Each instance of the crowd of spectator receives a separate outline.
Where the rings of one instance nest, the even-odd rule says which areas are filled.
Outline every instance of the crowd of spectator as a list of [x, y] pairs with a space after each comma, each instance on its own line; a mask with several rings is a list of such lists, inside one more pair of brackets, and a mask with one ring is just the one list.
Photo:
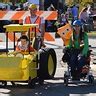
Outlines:
[[8, 10], [9, 11], [10, 10], [15, 11], [28, 10], [28, 2], [22, 3], [11, 2], [7, 3], [6, 4], [4, 3], [0, 3], [0, 10]]
[[[79, 19], [83, 22], [81, 23], [86, 23], [91, 24], [92, 27], [93, 23], [92, 25], [93, 21], [91, 17], [90, 19], [90, 15], [92, 15], [92, 10], [91, 6], [87, 5], [89, 6], [85, 7], [79, 12], [79, 4], [75, 4], [71, 6], [69, 6], [65, 4], [64, 5], [60, 2], [58, 2], [58, 5], [56, 5], [57, 3], [56, 4], [52, 1], [54, 0], [50, 0], [53, 2], [46, 3], [48, 2], [44, 2], [45, 6], [44, 4], [44, 10], [47, 11], [57, 11], [58, 13], [58, 20], [56, 21], [47, 21], [46, 25], [47, 31], [55, 31], [53, 30], [54, 28], [56, 32], [56, 26], [57, 28], [62, 26], [69, 22], [70, 17], [71, 19], [71, 25], [74, 21], [74, 20]], [[24, 11], [28, 10], [28, 6], [29, 4], [28, 2], [22, 3], [16, 4], [18, 3], [12, 2], [7, 4], [1, 3], [0, 4], [0, 10], [6, 10], [19, 11], [26, 10]], [[94, 28], [90, 27], [92, 31], [92, 29]]]
[[82, 10], [79, 10], [79, 5], [77, 4], [72, 5], [74, 6], [67, 6], [67, 8], [63, 13], [62, 11], [62, 15], [61, 13], [58, 19], [59, 19], [56, 23], [58, 28], [58, 24], [60, 28], [62, 26], [64, 25], [70, 21], [71, 21], [71, 25], [72, 25], [74, 21], [79, 19], [82, 23], [82, 24], [86, 25], [88, 26], [86, 26], [88, 31], [90, 31], [94, 29], [93, 26], [93, 18], [91, 17], [93, 14], [93, 10], [92, 6], [88, 4], [88, 5], [83, 7]]

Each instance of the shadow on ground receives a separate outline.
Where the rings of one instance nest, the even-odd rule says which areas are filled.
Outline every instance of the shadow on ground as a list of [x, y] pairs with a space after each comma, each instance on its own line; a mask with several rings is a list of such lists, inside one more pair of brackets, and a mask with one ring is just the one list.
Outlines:
[[[65, 86], [63, 82], [63, 78], [56, 78], [53, 80], [47, 80], [45, 81], [43, 86], [41, 86], [38, 84], [37, 83], [35, 89], [31, 89], [27, 87], [29, 86], [25, 85], [17, 84], [17, 86], [13, 86], [9, 85], [8, 86], [4, 88], [0, 88], [0, 93], [4, 95], [4, 96], [8, 95], [6, 96], [70, 96], [70, 94], [90, 94], [90, 93], [95, 94], [96, 92], [96, 79], [94, 85], [91, 85], [87, 83], [80, 83], [70, 84], [67, 86]], [[77, 95], [75, 95], [77, 96], [79, 96]], [[80, 96], [82, 95], [79, 95]]]

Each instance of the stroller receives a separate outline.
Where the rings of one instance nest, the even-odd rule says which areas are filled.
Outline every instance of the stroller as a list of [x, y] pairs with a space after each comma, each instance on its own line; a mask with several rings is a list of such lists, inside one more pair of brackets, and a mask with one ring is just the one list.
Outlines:
[[[78, 70], [77, 69], [73, 72], [75, 73], [73, 76], [72, 72], [71, 68], [72, 69], [69, 62], [70, 61], [70, 57], [72, 54], [70, 53], [74, 50], [72, 49], [64, 48], [63, 51], [64, 54], [62, 58], [62, 61], [67, 63], [67, 69], [64, 73], [64, 83], [67, 87], [69, 83], [74, 82], [82, 82], [80, 81], [85, 82], [89, 82], [91, 84], [95, 83], [94, 82], [94, 76], [92, 74], [90, 66], [90, 62], [91, 58], [90, 60], [91, 51], [93, 50], [89, 50], [88, 53], [87, 58], [86, 56], [85, 62], [86, 62], [82, 68]], [[73, 79], [73, 78], [75, 74], [75, 79]]]

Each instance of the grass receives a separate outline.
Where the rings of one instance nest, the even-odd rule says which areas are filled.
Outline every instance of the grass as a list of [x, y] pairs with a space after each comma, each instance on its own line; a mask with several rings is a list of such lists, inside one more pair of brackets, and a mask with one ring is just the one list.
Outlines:
[[96, 31], [90, 31], [92, 32], [88, 33], [88, 36], [91, 37], [96, 37]]

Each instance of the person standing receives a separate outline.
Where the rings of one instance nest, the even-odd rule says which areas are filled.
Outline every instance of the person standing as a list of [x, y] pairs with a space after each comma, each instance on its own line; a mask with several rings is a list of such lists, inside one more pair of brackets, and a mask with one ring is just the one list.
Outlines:
[[72, 25], [74, 21], [78, 19], [78, 15], [79, 11], [78, 7], [75, 5], [73, 5], [71, 9], [72, 17]]
[[87, 23], [88, 18], [87, 13], [87, 7], [86, 7], [82, 9], [79, 14], [79, 18], [83, 24]]
[[[39, 33], [39, 37], [40, 36], [42, 40], [41, 40], [43, 48], [44, 46], [45, 48], [44, 40], [45, 26], [45, 21], [42, 16], [41, 18], [40, 16], [36, 14], [37, 12], [37, 8], [36, 4], [30, 4], [29, 6], [30, 16], [28, 16], [25, 18], [23, 23], [28, 24], [38, 24], [39, 26], [40, 27], [36, 28], [37, 37]], [[35, 30], [30, 30], [33, 31]]]
[[[91, 5], [88, 5], [88, 7], [87, 7], [87, 16], [88, 16], [88, 20], [87, 21], [88, 22], [88, 25], [89, 25], [88, 28], [89, 28], [89, 31], [93, 31], [94, 28], [93, 19], [91, 15], [93, 15], [93, 9]], [[90, 27], [89, 26], [90, 26]]]

